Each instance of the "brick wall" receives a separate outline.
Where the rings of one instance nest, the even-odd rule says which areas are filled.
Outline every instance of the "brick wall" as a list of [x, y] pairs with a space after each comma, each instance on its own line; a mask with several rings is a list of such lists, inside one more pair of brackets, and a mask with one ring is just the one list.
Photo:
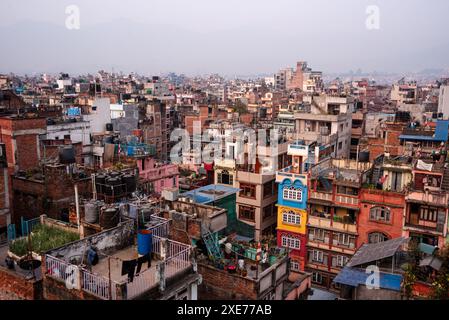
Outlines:
[[257, 295], [256, 284], [255, 282], [238, 275], [232, 275], [225, 271], [216, 269], [210, 266], [198, 263], [198, 273], [202, 275], [203, 281], [198, 290], [198, 299], [201, 300], [257, 300]]
[[22, 276], [16, 273], [5, 268], [0, 266], [0, 295], [5, 294], [14, 299], [21, 300], [31, 300], [42, 299], [43, 295], [42, 286], [42, 280], [39, 281], [27, 280]]
[[[381, 232], [387, 235], [391, 239], [397, 238], [402, 236], [403, 217], [405, 204], [405, 195], [399, 193], [377, 190], [361, 189], [360, 195], [361, 199], [361, 203], [360, 212], [358, 218], [358, 240], [357, 247], [360, 247], [364, 243], [368, 243], [368, 234], [374, 232]], [[391, 222], [376, 222], [370, 220], [370, 209], [378, 206], [382, 206], [390, 209]]]

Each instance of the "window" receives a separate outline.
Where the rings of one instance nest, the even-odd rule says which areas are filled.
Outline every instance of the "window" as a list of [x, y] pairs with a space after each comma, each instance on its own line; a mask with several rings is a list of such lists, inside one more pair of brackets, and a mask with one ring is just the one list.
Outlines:
[[344, 267], [349, 260], [349, 258], [345, 256], [339, 255], [332, 257], [332, 266], [335, 267]]
[[230, 173], [226, 170], [222, 170], [224, 171], [219, 172], [217, 176], [218, 183], [220, 184], [233, 185], [233, 175], [229, 174]]
[[343, 186], [338, 186], [337, 189], [337, 193], [340, 194], [355, 196], [359, 195], [358, 194], [358, 190], [355, 188]]
[[299, 225], [301, 224], [301, 216], [293, 211], [283, 211], [282, 214], [283, 223]]
[[284, 187], [283, 190], [283, 199], [296, 201], [301, 202], [302, 200], [302, 188], [297, 188], [293, 186], [289, 187]]
[[243, 197], [249, 198], [256, 199], [256, 186], [252, 184], [247, 184], [241, 183], [240, 186], [241, 191], [240, 191], [239, 195]]
[[300, 242], [299, 238], [291, 235], [285, 234], [281, 237], [282, 242], [282, 246], [288, 248], [295, 249], [299, 249], [300, 247]]
[[323, 229], [309, 229], [309, 240], [312, 241], [323, 242], [328, 243], [329, 239], [329, 231], [327, 231]]
[[296, 260], [291, 260], [290, 269], [293, 271], [300, 271], [300, 263]]
[[324, 253], [322, 251], [314, 250], [312, 252], [312, 261], [314, 262], [323, 263], [324, 261]]
[[339, 142], [338, 146], [338, 150], [341, 150], [343, 145], [342, 142]]
[[255, 221], [255, 209], [254, 207], [242, 206], [243, 205], [239, 206], [239, 218], [242, 219], [251, 221]]
[[263, 210], [263, 220], [269, 219], [269, 218], [273, 217], [276, 211], [274, 205], [267, 205]]
[[388, 208], [384, 207], [372, 207], [370, 210], [370, 220], [373, 221], [390, 222], [391, 220], [390, 210]]
[[338, 246], [342, 246], [351, 248], [355, 248], [355, 237], [351, 235], [343, 233], [334, 233], [333, 238], [333, 245]]
[[316, 272], [313, 272], [312, 275], [312, 282], [315, 283], [322, 284], [323, 280], [323, 279], [321, 274]]
[[400, 172], [392, 172], [391, 189], [393, 191], [402, 191], [402, 186], [401, 181], [402, 183], [402, 173]]
[[421, 207], [420, 212], [420, 220], [428, 221], [432, 222], [436, 222], [437, 220], [438, 213], [436, 208], [425, 207]]
[[275, 182], [273, 181], [272, 181], [265, 183], [263, 186], [263, 197], [264, 199], [270, 197], [274, 195], [275, 185], [274, 187]]
[[388, 236], [380, 232], [374, 232], [369, 234], [368, 235], [368, 242], [371, 243], [376, 243], [383, 242], [388, 240]]

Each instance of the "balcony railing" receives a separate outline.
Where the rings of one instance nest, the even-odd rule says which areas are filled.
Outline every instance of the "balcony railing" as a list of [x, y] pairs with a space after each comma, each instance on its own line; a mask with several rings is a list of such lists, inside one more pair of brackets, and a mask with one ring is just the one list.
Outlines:
[[351, 222], [343, 222], [343, 220], [339, 221], [335, 218], [333, 221], [329, 218], [319, 217], [311, 215], [309, 215], [308, 220], [308, 224], [313, 227], [323, 228], [328, 229], [332, 229], [340, 231], [353, 233], [357, 233], [357, 227], [355, 223]]
[[330, 201], [332, 201], [332, 195], [331, 193], [327, 193], [316, 191], [311, 191], [310, 194], [310, 198], [321, 200]]
[[355, 206], [358, 206], [359, 202], [359, 200], [357, 197], [345, 196], [341, 195], [337, 195], [336, 198], [336, 202], [339, 203]]
[[428, 192], [430, 193], [414, 191], [416, 192], [411, 192], [406, 196], [406, 200], [409, 201], [413, 201], [422, 202], [427, 204], [439, 206], [443, 206], [444, 207], [448, 205], [448, 199], [449, 201], [447, 194], [443, 192], [437, 193]]

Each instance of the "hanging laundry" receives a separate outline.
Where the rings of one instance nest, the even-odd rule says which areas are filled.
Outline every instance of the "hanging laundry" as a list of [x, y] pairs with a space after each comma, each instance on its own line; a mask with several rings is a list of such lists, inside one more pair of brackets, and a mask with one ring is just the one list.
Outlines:
[[122, 275], [128, 275], [128, 280], [129, 282], [133, 282], [133, 280], [135, 273], [137, 262], [137, 261], [135, 258], [134, 260], [124, 261], [122, 261]]
[[149, 253], [143, 256], [138, 258], [137, 261], [137, 267], [136, 274], [139, 274], [141, 270], [141, 268], [143, 263], [148, 262], [148, 270], [151, 266], [151, 254]]

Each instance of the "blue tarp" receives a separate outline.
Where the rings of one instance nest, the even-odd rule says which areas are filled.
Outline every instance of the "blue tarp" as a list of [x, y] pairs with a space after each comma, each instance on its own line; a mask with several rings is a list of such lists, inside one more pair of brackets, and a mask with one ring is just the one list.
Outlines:
[[399, 139], [406, 140], [410, 140], [431, 141], [438, 141], [445, 142], [448, 140], [449, 126], [449, 120], [438, 120], [436, 124], [435, 133], [433, 136], [413, 135], [400, 135]]
[[[367, 273], [363, 270], [354, 268], [345, 267], [334, 279], [333, 282], [341, 284], [356, 287], [360, 285], [365, 285], [367, 278], [373, 273]], [[380, 277], [379, 282], [379, 287], [383, 289], [387, 289], [397, 291], [401, 290], [402, 275], [396, 274], [389, 274], [381, 272], [379, 274]]]

